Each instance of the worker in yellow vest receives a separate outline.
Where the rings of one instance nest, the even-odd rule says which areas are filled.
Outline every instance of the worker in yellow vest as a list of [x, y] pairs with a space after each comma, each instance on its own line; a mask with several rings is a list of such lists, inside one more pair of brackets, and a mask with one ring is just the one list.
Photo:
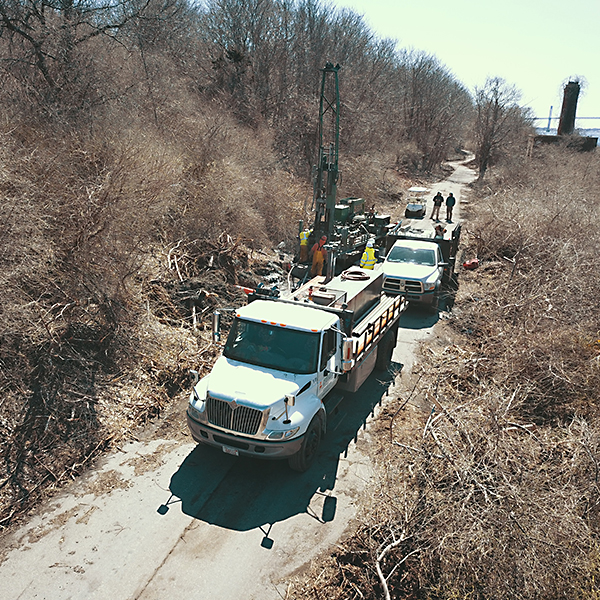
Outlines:
[[365, 249], [360, 262], [360, 267], [366, 269], [373, 270], [377, 260], [374, 247], [374, 240], [369, 240], [366, 245]]
[[299, 233], [300, 243], [300, 251], [299, 262], [304, 263], [308, 262], [309, 256], [309, 237], [312, 230], [304, 230]]

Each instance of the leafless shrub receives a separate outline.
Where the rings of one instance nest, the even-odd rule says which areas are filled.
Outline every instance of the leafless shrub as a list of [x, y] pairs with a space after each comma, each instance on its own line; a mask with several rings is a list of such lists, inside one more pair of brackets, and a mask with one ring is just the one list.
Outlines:
[[[597, 423], [600, 382], [600, 316], [597, 301], [600, 291], [595, 265], [598, 234], [598, 156], [551, 151], [536, 155], [510, 187], [494, 190], [491, 186], [505, 179], [502, 174], [477, 198], [464, 255], [480, 257], [481, 268], [460, 273], [460, 287], [453, 313], [436, 344], [423, 351], [418, 372], [401, 397], [381, 414], [379, 461], [382, 475], [363, 525], [330, 560], [316, 566], [321, 597], [340, 598], [597, 598], [598, 558], [600, 430]], [[314, 588], [306, 584], [295, 597], [309, 597]]]

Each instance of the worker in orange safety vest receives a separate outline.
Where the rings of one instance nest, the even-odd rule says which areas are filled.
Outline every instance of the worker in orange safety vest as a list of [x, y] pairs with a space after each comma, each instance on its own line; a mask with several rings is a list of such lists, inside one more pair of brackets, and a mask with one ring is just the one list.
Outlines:
[[327, 253], [326, 248], [325, 250], [324, 246], [327, 240], [327, 236], [323, 235], [318, 242], [314, 244], [311, 250], [312, 259], [312, 263], [311, 274], [313, 277], [319, 275], [320, 277], [323, 273], [323, 268]]

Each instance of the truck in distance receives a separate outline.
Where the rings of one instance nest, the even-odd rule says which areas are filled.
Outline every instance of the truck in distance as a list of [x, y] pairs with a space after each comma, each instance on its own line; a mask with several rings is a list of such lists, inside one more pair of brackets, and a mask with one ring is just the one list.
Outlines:
[[423, 218], [426, 216], [427, 206], [427, 201], [425, 195], [431, 190], [427, 188], [419, 186], [414, 186], [408, 189], [409, 196], [405, 212], [405, 218]]

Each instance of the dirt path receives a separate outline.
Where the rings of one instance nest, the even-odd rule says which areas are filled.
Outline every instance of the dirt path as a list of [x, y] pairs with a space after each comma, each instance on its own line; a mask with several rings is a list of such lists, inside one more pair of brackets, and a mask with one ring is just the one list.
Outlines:
[[[286, 464], [236, 459], [211, 448], [197, 447], [188, 438], [182, 414], [176, 438], [130, 443], [102, 459], [91, 472], [70, 485], [25, 525], [4, 539], [0, 569], [0, 597], [7, 599], [159, 599], [168, 598], [274, 600], [285, 597], [289, 576], [304, 569], [315, 556], [331, 547], [360, 515], [361, 496], [366, 493], [374, 470], [368, 455], [370, 423], [385, 395], [392, 393], [396, 382], [392, 373], [382, 380], [371, 376], [358, 393], [348, 396], [332, 420], [317, 463], [304, 475], [289, 471]], [[403, 315], [394, 361], [410, 372], [417, 343], [431, 335], [437, 318], [414, 309]], [[458, 217], [463, 184], [472, 178], [472, 171], [457, 163], [453, 176], [431, 188], [446, 193], [453, 190], [459, 201], [456, 211]]]
[[[426, 310], [411, 307], [401, 316], [401, 333], [392, 358], [396, 362], [402, 364], [404, 373], [410, 372], [413, 364], [417, 346], [422, 342], [433, 335], [433, 327], [439, 319], [438, 315], [429, 314]], [[446, 163], [454, 169], [453, 173], [446, 179], [430, 186], [431, 191], [428, 197], [428, 213], [426, 219], [431, 214], [432, 206], [432, 198], [439, 190], [445, 198], [451, 191], [457, 199], [457, 203], [454, 209], [453, 216], [455, 221], [461, 221], [461, 209], [466, 203], [465, 185], [475, 180], [476, 174], [474, 170], [464, 165], [472, 160], [474, 156], [470, 155], [463, 160]], [[440, 216], [445, 217], [445, 206], [441, 207]]]

